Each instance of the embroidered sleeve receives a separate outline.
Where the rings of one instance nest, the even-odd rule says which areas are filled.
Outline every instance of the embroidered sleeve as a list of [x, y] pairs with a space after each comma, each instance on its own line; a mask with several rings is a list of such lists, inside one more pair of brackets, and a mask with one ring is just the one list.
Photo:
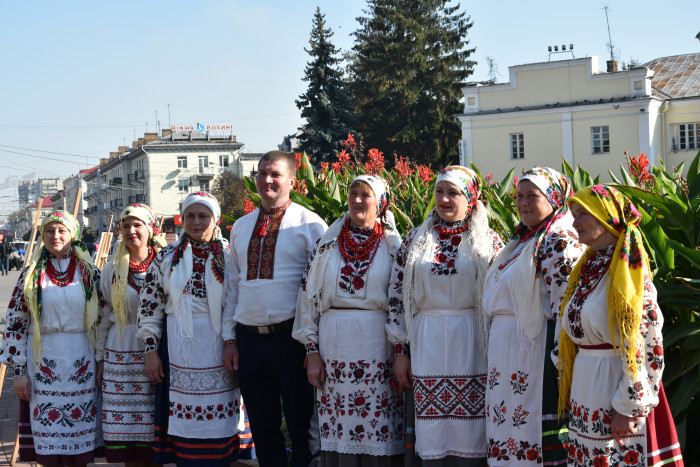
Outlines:
[[499, 234], [491, 229], [488, 229], [488, 233], [490, 236], [492, 245], [493, 255], [490, 259], [492, 261], [505, 246], [505, 245], [501, 238]]
[[318, 247], [318, 240], [317, 246], [313, 251], [303, 272], [301, 285], [298, 296], [294, 326], [292, 334], [293, 338], [305, 346], [307, 354], [319, 352], [318, 344], [319, 342], [318, 336], [319, 316], [315, 316], [310, 305], [306, 287], [310, 266], [317, 253]]
[[238, 230], [235, 223], [231, 231], [230, 242], [230, 253], [227, 265], [227, 290], [224, 309], [222, 316], [222, 336], [224, 340], [229, 340], [236, 339], [236, 334], [235, 329], [236, 323], [234, 319], [238, 302], [239, 284], [241, 272], [239, 261], [239, 253], [236, 247], [236, 237]]
[[3, 342], [0, 348], [0, 362], [14, 367], [14, 374], [16, 378], [27, 375], [27, 355], [26, 355], [28, 343], [28, 329], [30, 324], [31, 318], [29, 310], [26, 305], [23, 287], [26, 268], [20, 276], [13, 291], [7, 310], [6, 321], [6, 325]]
[[561, 329], [558, 323], [558, 315], [564, 293], [568, 283], [568, 278], [576, 263], [581, 256], [585, 248], [579, 241], [575, 231], [566, 229], [550, 233], [545, 240], [545, 247], [542, 253], [540, 275], [542, 279], [541, 284], [545, 292], [543, 303], [547, 302], [555, 323], [554, 346], [551, 357], [556, 367], [558, 363], [558, 345]]
[[[403, 297], [403, 280], [405, 264], [409, 250], [415, 236], [417, 229], [413, 229], [405, 237], [397, 253], [393, 264], [388, 294], [389, 300], [389, 311], [386, 325], [385, 327], [390, 343], [394, 345], [394, 351], [400, 351], [399, 355], [404, 355], [409, 353], [408, 344], [408, 339], [405, 319]], [[397, 347], [396, 344], [403, 344]]]
[[143, 340], [144, 344], [144, 351], [148, 352], [157, 350], [162, 330], [163, 320], [165, 313], [165, 308], [168, 298], [163, 286], [163, 280], [165, 276], [165, 257], [170, 252], [170, 248], [165, 248], [153, 260], [147, 272], [145, 280], [139, 295], [139, 307], [137, 315], [137, 319], [138, 327], [137, 336]]
[[109, 318], [112, 310], [111, 299], [111, 285], [112, 269], [108, 264], [105, 268], [100, 278], [98, 290], [100, 317], [99, 323], [97, 329], [97, 339], [95, 355], [96, 361], [100, 362], [104, 360], [104, 351], [110, 328], [112, 323]]
[[649, 276], [645, 273], [644, 294], [644, 313], [640, 329], [642, 340], [637, 351], [636, 362], [638, 368], [637, 379], [632, 379], [625, 371], [612, 401], [612, 406], [617, 412], [630, 417], [646, 416], [658, 404], [658, 392], [664, 365], [663, 342], [661, 331], [663, 324], [663, 317], [657, 302], [656, 290]]

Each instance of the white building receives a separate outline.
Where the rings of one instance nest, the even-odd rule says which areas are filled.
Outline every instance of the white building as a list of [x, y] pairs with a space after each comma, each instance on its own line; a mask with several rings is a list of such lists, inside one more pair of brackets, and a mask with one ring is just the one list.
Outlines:
[[236, 141], [235, 135], [215, 136], [205, 132], [163, 130], [161, 139], [153, 132], [134, 142], [134, 148], [120, 147], [120, 151], [111, 154], [109, 159], [104, 159], [96, 171], [83, 177], [88, 186], [85, 196], [87, 203], [85, 214], [90, 226], [98, 229], [99, 202], [102, 206], [102, 229], [106, 229], [111, 215], [117, 217], [124, 206], [134, 203], [146, 203], [159, 215], [165, 217], [178, 216], [182, 200], [190, 193], [196, 191], [210, 191], [213, 187], [213, 181], [222, 171], [229, 171], [240, 177], [251, 175], [257, 168], [259, 158], [252, 158], [240, 153], [244, 145]]
[[460, 151], [462, 164], [474, 163], [484, 174], [492, 173], [500, 177], [515, 166], [517, 174], [534, 166], [543, 165], [559, 169], [564, 159], [573, 166], [580, 165], [594, 175], [600, 174], [603, 180], [609, 180], [608, 169], [617, 174], [620, 165], [625, 163], [625, 151], [631, 156], [643, 152], [655, 166], [661, 157], [668, 168], [692, 159], [700, 148], [700, 54], [688, 54], [660, 58], [628, 70], [618, 71], [616, 62], [608, 62], [607, 71], [601, 70], [596, 57], [528, 64], [509, 67], [509, 82], [489, 85], [471, 84], [463, 88], [465, 103], [464, 113], [457, 116], [463, 130]]

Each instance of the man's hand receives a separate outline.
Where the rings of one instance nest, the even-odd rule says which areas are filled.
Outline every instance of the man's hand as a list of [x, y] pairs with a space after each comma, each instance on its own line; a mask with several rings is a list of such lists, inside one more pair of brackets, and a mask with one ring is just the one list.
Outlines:
[[146, 375], [152, 382], [157, 383], [161, 383], [162, 379], [165, 375], [163, 370], [162, 363], [157, 351], [151, 351], [146, 353], [145, 369]]
[[239, 368], [239, 355], [236, 343], [229, 343], [224, 346], [224, 349], [222, 359], [224, 367], [228, 372], [237, 371]]
[[307, 355], [305, 362], [305, 367], [307, 371], [307, 377], [310, 384], [322, 391], [326, 378], [326, 374], [325, 367], [318, 351]]
[[27, 401], [30, 401], [31, 388], [31, 384], [30, 380], [28, 376], [24, 376], [14, 379], [13, 387], [14, 392], [19, 399]]

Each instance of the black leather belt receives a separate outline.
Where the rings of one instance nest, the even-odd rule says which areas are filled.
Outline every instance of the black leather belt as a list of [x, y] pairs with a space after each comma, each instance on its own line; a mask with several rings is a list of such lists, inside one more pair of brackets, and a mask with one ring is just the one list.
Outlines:
[[292, 330], [294, 322], [294, 318], [281, 322], [265, 326], [251, 326], [238, 323], [238, 326], [240, 326], [247, 331], [252, 333], [264, 335], [265, 334], [274, 334], [282, 332]]

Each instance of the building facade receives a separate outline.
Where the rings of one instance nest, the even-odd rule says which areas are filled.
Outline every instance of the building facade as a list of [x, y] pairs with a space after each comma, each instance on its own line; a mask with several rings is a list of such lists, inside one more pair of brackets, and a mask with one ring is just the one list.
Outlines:
[[118, 152], [111, 153], [109, 159], [105, 159], [95, 171], [84, 176], [87, 187], [85, 198], [87, 204], [85, 216], [89, 225], [99, 230], [107, 230], [110, 217], [116, 218], [124, 207], [133, 203], [147, 203], [159, 216], [174, 217], [179, 214], [181, 201], [190, 193], [196, 191], [210, 191], [217, 176], [224, 171], [229, 171], [240, 177], [249, 175], [257, 169], [258, 158], [247, 157], [240, 152], [244, 145], [236, 141], [235, 135], [217, 136], [206, 133], [163, 130], [161, 137], [154, 133], [148, 133], [138, 141], [134, 141], [134, 148], [120, 147]]
[[700, 53], [656, 59], [643, 66], [617, 72], [616, 62], [608, 62], [608, 71], [601, 71], [597, 57], [521, 65], [509, 67], [509, 82], [502, 84], [470, 84], [463, 87], [465, 104], [464, 113], [456, 116], [462, 127], [460, 150], [462, 164], [474, 163], [482, 172], [502, 176], [515, 166], [517, 173], [537, 165], [560, 168], [563, 159], [573, 166], [581, 165], [593, 175], [600, 174], [603, 180], [610, 180], [608, 169], [617, 174], [619, 165], [625, 163], [625, 153], [632, 155], [644, 152], [654, 165], [661, 159], [668, 168], [693, 158], [700, 147]]

